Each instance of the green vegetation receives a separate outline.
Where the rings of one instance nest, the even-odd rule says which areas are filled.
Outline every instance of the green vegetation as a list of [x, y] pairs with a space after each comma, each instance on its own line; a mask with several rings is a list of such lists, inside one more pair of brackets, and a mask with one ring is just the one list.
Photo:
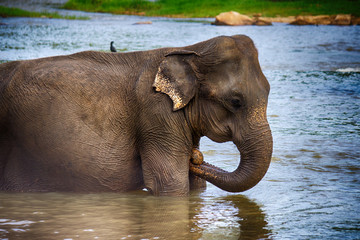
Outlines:
[[332, 14], [351, 14], [356, 16], [360, 16], [360, 0], [267, 0], [177, 0], [160, 0], [153, 2], [142, 0], [69, 0], [64, 7], [69, 9], [98, 12], [107, 12], [117, 14], [134, 14], [152, 16], [194, 17], [213, 17], [220, 13], [233, 10], [248, 15], [252, 15], [256, 13], [260, 13], [264, 16], [270, 17], [279, 16], [284, 16]]
[[66, 16], [61, 15], [56, 12], [52, 13], [48, 12], [32, 12], [24, 10], [17, 8], [10, 8], [2, 6], [0, 6], [0, 16], [3, 17], [42, 17], [51, 18], [64, 19], [68, 19], [72, 20], [76, 19], [85, 20], [90, 18], [84, 17], [70, 16], [66, 15]]

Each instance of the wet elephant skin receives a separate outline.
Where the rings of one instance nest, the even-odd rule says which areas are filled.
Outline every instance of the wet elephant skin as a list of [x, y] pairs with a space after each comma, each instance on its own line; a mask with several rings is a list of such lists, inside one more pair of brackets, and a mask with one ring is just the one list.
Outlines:
[[[0, 66], [0, 190], [13, 191], [31, 191], [122, 192], [146, 188], [154, 195], [187, 195], [190, 189], [203, 187], [206, 180], [227, 191], [245, 191], [258, 183], [267, 171], [272, 153], [272, 136], [266, 117], [267, 102], [270, 86], [260, 68], [256, 49], [251, 39], [242, 35], [218, 37], [189, 46], [178, 48], [168, 48], [126, 53], [82, 52], [71, 55], [5, 63]], [[190, 162], [194, 148], [198, 148], [201, 136], [206, 136], [217, 142], [233, 141], [241, 153], [241, 161], [235, 172], [229, 173], [204, 162], [197, 165]]]

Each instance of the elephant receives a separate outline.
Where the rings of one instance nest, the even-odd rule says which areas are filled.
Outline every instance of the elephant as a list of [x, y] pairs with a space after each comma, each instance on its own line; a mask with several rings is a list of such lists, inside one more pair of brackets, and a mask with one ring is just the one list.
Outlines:
[[[225, 191], [238, 192], [250, 189], [260, 181], [268, 170], [272, 154], [272, 136], [266, 113], [270, 85], [260, 67], [257, 50], [252, 40], [244, 35], [220, 36], [184, 47], [167, 47], [153, 50], [118, 53], [87, 51], [67, 55], [9, 62], [0, 64], [0, 191], [112, 192], [125, 192], [146, 189], [155, 196], [187, 196], [192, 189], [202, 188], [206, 180]], [[192, 162], [193, 150], [199, 148], [199, 141], [203, 135], [216, 142], [233, 141], [240, 153], [240, 163], [232, 173], [205, 162]]]

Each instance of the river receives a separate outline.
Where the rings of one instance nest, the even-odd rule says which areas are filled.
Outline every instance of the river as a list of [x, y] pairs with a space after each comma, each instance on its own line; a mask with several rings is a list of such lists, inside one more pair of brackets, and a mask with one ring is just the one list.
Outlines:
[[[87, 50], [109, 51], [110, 41], [114, 41], [118, 51], [137, 51], [172, 46], [184, 46], [221, 35], [246, 34], [253, 39], [259, 52], [260, 65], [271, 86], [268, 110], [268, 119], [273, 132], [274, 144], [272, 163], [264, 179], [252, 189], [240, 194], [227, 193], [209, 184], [207, 190], [200, 192], [193, 192], [186, 198], [153, 197], [138, 193], [120, 194], [28, 193], [0, 193], [0, 239], [360, 239], [360, 30], [360, 26], [292, 26], [278, 23], [265, 27], [253, 26], [231, 27], [210, 25], [211, 19], [175, 19], [72, 12], [90, 16], [91, 20], [69, 20], [38, 18], [0, 18], [0, 62], [67, 54]], [[238, 166], [239, 154], [232, 143], [217, 144], [203, 137], [200, 148], [207, 161], [230, 171]], [[133, 25], [143, 21], [152, 21], [152, 24]]]

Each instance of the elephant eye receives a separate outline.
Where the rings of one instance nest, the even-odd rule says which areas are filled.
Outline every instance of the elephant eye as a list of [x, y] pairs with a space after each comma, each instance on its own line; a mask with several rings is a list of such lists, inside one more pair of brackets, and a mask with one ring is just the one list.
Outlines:
[[235, 110], [237, 110], [242, 107], [242, 103], [241, 103], [240, 99], [234, 98], [232, 99], [231, 100], [231, 104]]

